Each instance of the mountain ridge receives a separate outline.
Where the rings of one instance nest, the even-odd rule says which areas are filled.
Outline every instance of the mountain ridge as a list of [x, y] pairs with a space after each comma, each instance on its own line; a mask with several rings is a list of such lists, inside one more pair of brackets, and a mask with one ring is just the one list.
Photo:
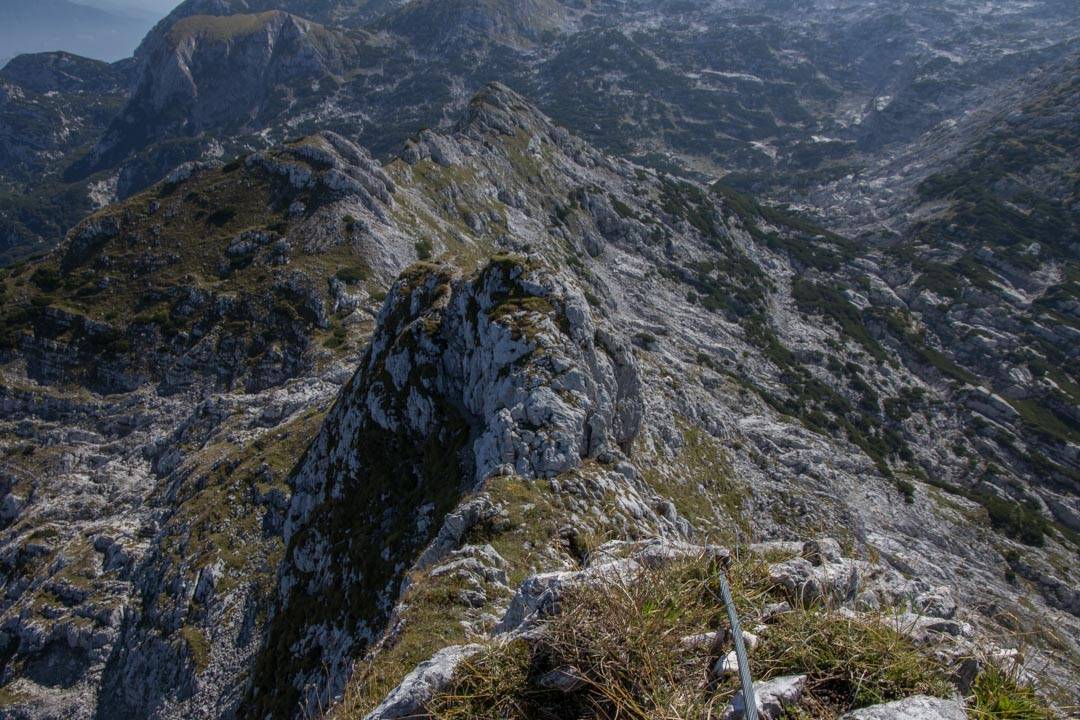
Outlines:
[[[1003, 7], [991, 14], [974, 15], [960, 2], [945, 7], [944, 33], [923, 16], [924, 9], [910, 2], [882, 21], [860, 6], [808, 5], [804, 26], [791, 8], [777, 4], [756, 15], [743, 6], [643, 6], [606, 3], [576, 9], [548, 3], [543, 12], [497, 3], [473, 2], [438, 7], [446, 21], [428, 25], [424, 3], [372, 7], [346, 4], [345, 15], [357, 10], [364, 17], [352, 24], [330, 5], [186, 3], [149, 34], [136, 58], [145, 64], [148, 50], [183, 16], [282, 9], [323, 22], [336, 33], [375, 32], [358, 43], [351, 77], [297, 78], [285, 87], [297, 98], [292, 118], [268, 114], [237, 134], [243, 123], [225, 113], [212, 143], [161, 137], [141, 154], [119, 153], [98, 174], [122, 198], [160, 179], [179, 163], [222, 153], [227, 157], [322, 128], [351, 134], [350, 124], [363, 123], [362, 142], [380, 157], [388, 158], [409, 135], [425, 127], [446, 127], [467, 97], [489, 80], [502, 80], [536, 100], [545, 110], [598, 146], [665, 170], [708, 176], [785, 178], [779, 187], [753, 180], [754, 193], [788, 197], [805, 192], [806, 183], [827, 182], [896, 152], [884, 140], [902, 135], [915, 143], [937, 123], [955, 120], [967, 103], [985, 102], [978, 84], [1004, 84], [1067, 51], [1061, 43], [1078, 20], [1064, 5]], [[248, 93], [279, 94], [273, 80], [256, 71], [246, 79]], [[818, 36], [837, 27], [845, 47], [833, 52]], [[966, 26], [1000, 39], [999, 49], [974, 42]], [[889, 58], [864, 53], [864, 36], [891, 50]], [[127, 111], [133, 118], [147, 114], [138, 100]], [[84, 160], [68, 177], [80, 177], [90, 169]], [[1005, 35], [1001, 28], [1010, 17], [1021, 24]], [[435, 25], [446, 35], [446, 43], [429, 35]], [[115, 145], [118, 139], [105, 137], [98, 145]], [[512, 28], [505, 38], [491, 28]], [[545, 16], [566, 18], [551, 25]], [[227, 108], [228, 96], [216, 100]]]
[[[969, 408], [953, 399], [979, 390], [909, 361], [898, 339], [799, 298], [806, 257], [819, 264], [849, 246], [719, 189], [711, 191], [605, 155], [560, 127], [506, 86], [491, 85], [471, 100], [454, 132], [424, 131], [384, 167], [341, 135], [315, 135], [229, 165], [191, 165], [156, 187], [87, 220], [55, 256], [5, 278], [5, 369], [10, 403], [57, 443], [52, 394], [74, 382], [92, 398], [73, 417], [121, 413], [87, 438], [125, 499], [91, 521], [123, 531], [56, 536], [45, 552], [71, 556], [90, 539], [116, 561], [40, 566], [5, 615], [10, 671], [67, 651], [32, 638], [65, 633], [93, 608], [122, 607], [124, 619], [93, 624], [103, 650], [77, 661], [87, 681], [68, 694], [70, 706], [131, 715], [183, 716], [194, 707], [284, 717], [359, 693], [372, 708], [419, 662], [462, 637], [461, 619], [481, 630], [507, 590], [483, 581], [483, 594], [439, 604], [437, 630], [426, 619], [443, 581], [432, 575], [445, 552], [480, 553], [487, 533], [517, 583], [532, 569], [569, 568], [575, 562], [562, 528], [530, 520], [531, 507], [579, 509], [573, 535], [699, 537], [731, 542], [747, 537], [793, 538], [841, 518], [853, 544], [900, 572], [1009, 604], [1027, 629], [1050, 614], [1062, 628], [1076, 622], [1067, 529], [1035, 523], [1025, 501], [1057, 497], [1046, 485], [1025, 486], [1023, 500], [983, 489], [1016, 480], [1012, 464], [971, 463], [984, 439], [967, 433]], [[420, 523], [413, 500], [387, 504], [346, 468], [371, 469], [375, 448], [412, 469], [416, 493], [444, 498]], [[10, 486], [21, 508], [7, 531], [12, 552], [26, 545], [73, 481], [58, 469], [57, 484]], [[498, 393], [453, 391], [468, 377], [489, 379], [510, 396], [483, 409], [494, 445], [455, 422], [436, 422]], [[473, 375], [449, 361], [458, 326], [484, 328], [470, 357], [511, 366]], [[574, 400], [582, 387], [608, 388], [595, 401], [638, 407], [617, 424]], [[1070, 677], [1067, 637], [1040, 637], [1049, 677]], [[416, 421], [455, 432], [429, 454], [398, 423]], [[91, 587], [84, 603], [60, 612], [43, 590]], [[403, 544], [385, 560], [370, 512], [380, 515]], [[16, 675], [16, 688], [46, 709], [56, 695], [34, 695], [34, 676]], [[1036, 612], [1014, 605], [1012, 581], [1028, 584]], [[989, 634], [1001, 629], [975, 608], [964, 618]], [[333, 505], [336, 483], [368, 500]], [[554, 497], [528, 475], [555, 473]], [[446, 462], [456, 449], [479, 454], [475, 463]], [[128, 475], [155, 489], [148, 505]], [[1011, 525], [993, 519], [1000, 508], [1021, 518]], [[896, 303], [881, 285], [874, 302]], [[18, 461], [46, 467], [48, 455]], [[299, 641], [312, 652], [286, 654]]]
[[[74, 223], [56, 249], [0, 270], [0, 717], [233, 718], [475, 716], [495, 707], [544, 716], [623, 708], [607, 687], [658, 708], [673, 697], [693, 717], [737, 701], [722, 637], [694, 638], [724, 626], [711, 577], [727, 566], [749, 629], [760, 636], [752, 661], [763, 686], [792, 679], [789, 712], [848, 718], [926, 703], [957, 716], [984, 711], [990, 687], [1048, 719], [1030, 686], [1060, 709], [1075, 705], [1080, 631], [1076, 339], [1075, 82], [1066, 3], [1006, 3], [982, 14], [958, 0], [943, 4], [790, 3], [565, 4], [561, 21], [521, 31], [542, 4], [447, 3], [448, 21], [426, 28], [417, 9], [305, 2], [324, 22], [232, 3], [188, 3], [149, 37], [136, 61], [106, 66], [60, 54], [26, 57], [0, 73], [0, 132], [34, 111], [46, 143], [28, 155], [46, 180], [83, 161], [79, 183], [7, 180], [0, 210], [29, 227], [40, 188]], [[644, 652], [679, 678], [589, 660], [601, 642], [615, 653]], [[784, 653], [795, 639], [837, 661], [827, 672]], [[917, 667], [890, 687], [881, 671]]]

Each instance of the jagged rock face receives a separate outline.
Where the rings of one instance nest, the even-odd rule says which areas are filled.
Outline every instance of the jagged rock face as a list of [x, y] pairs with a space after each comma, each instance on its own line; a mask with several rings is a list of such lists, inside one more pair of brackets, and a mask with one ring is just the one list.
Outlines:
[[[638, 434], [642, 411], [635, 363], [627, 345], [597, 331], [582, 294], [520, 259], [499, 259], [466, 280], [447, 267], [414, 265], [391, 290], [360, 371], [348, 385], [293, 479], [293, 500], [284, 526], [289, 556], [279, 581], [282, 604], [270, 626], [269, 642], [256, 679], [251, 716], [287, 716], [299, 696], [301, 707], [319, 707], [340, 693], [353, 659], [383, 631], [405, 573], [465, 494], [482, 489], [488, 477], [512, 475], [523, 483], [557, 476], [592, 458], [617, 456]], [[436, 560], [429, 550], [424, 563]]]
[[[134, 596], [110, 641], [110, 653], [101, 673], [95, 704], [96, 717], [216, 718], [233, 714], [243, 697], [250, 668], [262, 643], [261, 620], [271, 609], [273, 570], [282, 553], [281, 524], [288, 499], [287, 474], [294, 458], [263, 452], [270, 443], [287, 442], [299, 453], [323, 415], [308, 409], [324, 401], [337, 386], [317, 380], [241, 401], [241, 408], [226, 402], [208, 403], [159, 444], [151, 469], [162, 481], [162, 491], [147, 504], [156, 510], [154, 540], [134, 558], [129, 576]], [[263, 450], [249, 447], [219, 458], [212, 455], [193, 462], [176, 450], [228, 432], [254, 431]]]
[[[17, 415], [33, 432], [32, 452], [4, 456], [2, 475], [5, 508], [0, 574], [4, 587], [0, 625], [4, 677], [12, 693], [0, 707], [3, 717], [68, 717], [82, 719], [114, 717], [209, 718], [228, 713], [240, 700], [249, 666], [261, 642], [259, 617], [269, 611], [273, 573], [281, 552], [280, 526], [287, 503], [287, 470], [321, 420], [318, 408], [331, 399], [340, 382], [308, 377], [304, 382], [256, 395], [237, 394], [200, 405], [184, 398], [131, 394], [121, 399], [57, 398], [49, 403], [39, 396], [6, 394], [3, 400], [4, 434], [10, 438], [9, 418]], [[295, 443], [282, 457], [265, 451], [283, 441]], [[222, 456], [220, 451], [241, 437], [248, 438]]]
[[354, 44], [342, 34], [305, 19], [275, 10], [259, 14], [218, 16], [198, 15], [182, 18], [164, 32], [153, 36], [141, 54], [139, 75], [131, 100], [87, 159], [80, 161], [67, 175], [74, 178], [113, 165], [157, 141], [176, 136], [193, 136], [210, 129], [224, 137], [249, 127], [260, 128], [291, 109], [293, 88], [304, 85], [309, 93], [322, 82], [331, 88], [352, 60]]

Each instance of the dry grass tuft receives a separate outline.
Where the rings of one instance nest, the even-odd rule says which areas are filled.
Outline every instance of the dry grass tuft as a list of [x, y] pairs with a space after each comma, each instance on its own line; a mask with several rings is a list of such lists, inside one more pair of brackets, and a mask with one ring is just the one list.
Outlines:
[[[435, 720], [701, 720], [718, 718], [737, 690], [737, 678], [713, 678], [708, 669], [731, 648], [722, 641], [711, 647], [685, 647], [684, 637], [728, 628], [719, 588], [719, 567], [703, 558], [644, 573], [631, 581], [614, 577], [572, 590], [563, 600], [561, 612], [548, 620], [538, 639], [497, 642], [461, 665], [450, 687], [436, 698], [428, 710]], [[881, 617], [845, 614], [822, 606], [796, 606], [792, 611], [766, 618], [765, 607], [787, 597], [769, 582], [766, 562], [752, 557], [736, 561], [728, 571], [735, 599], [747, 628], [766, 621], [750, 663], [757, 681], [790, 674], [807, 674], [806, 690], [799, 707], [789, 709], [787, 720], [832, 720], [850, 710], [921, 694], [946, 697], [954, 694], [949, 670], [933, 657], [934, 647], [918, 647]], [[1054, 715], [1037, 700], [1034, 693], [992, 665], [976, 679], [970, 703], [972, 720], [1053, 720]], [[577, 686], [559, 691], [543, 681], [554, 670], [567, 670], [579, 679]]]
[[[703, 720], [717, 717], [738, 689], [734, 678], [715, 680], [708, 670], [728, 647], [687, 649], [681, 641], [687, 636], [727, 629], [718, 580], [719, 567], [701, 559], [646, 573], [633, 582], [607, 581], [574, 590], [564, 599], [562, 612], [548, 622], [544, 639], [529, 646], [522, 642], [494, 647], [461, 667], [451, 688], [437, 699], [430, 710], [436, 720], [502, 720], [533, 718], [659, 720]], [[849, 709], [921, 693], [948, 696], [947, 672], [903, 636], [872, 619], [848, 619], [821, 608], [800, 608], [772, 619], [751, 659], [755, 677], [761, 680], [790, 673], [807, 673], [809, 691], [799, 717], [832, 718]], [[735, 564], [729, 575], [740, 610], [748, 625], [757, 622], [765, 606], [781, 598], [768, 582], [766, 564], [751, 557]], [[556, 668], [574, 668], [583, 681], [579, 689], [561, 693], [539, 686], [544, 674]]]
[[793, 674], [808, 675], [806, 704], [813, 709], [815, 717], [830, 717], [848, 710], [892, 701], [916, 694], [946, 697], [953, 691], [947, 670], [915, 647], [910, 639], [873, 616], [844, 617], [822, 608], [809, 608], [780, 615], [770, 624], [754, 657], [755, 675], [764, 679]]

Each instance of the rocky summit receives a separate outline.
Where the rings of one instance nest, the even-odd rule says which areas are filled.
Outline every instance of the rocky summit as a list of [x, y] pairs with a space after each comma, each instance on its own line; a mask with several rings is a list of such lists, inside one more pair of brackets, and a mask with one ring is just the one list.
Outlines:
[[[1077, 207], [1079, 10], [1070, 2], [784, 2], [186, 1], [153, 28], [132, 59], [109, 65], [63, 53], [18, 56], [0, 71], [0, 358], [0, 719], [114, 719], [711, 718], [792, 718], [1060, 718], [1076, 716], [1080, 670], [1080, 240]], [[742, 693], [735, 639], [748, 650], [754, 697]], [[729, 582], [743, 635], [730, 628], [721, 577]]]

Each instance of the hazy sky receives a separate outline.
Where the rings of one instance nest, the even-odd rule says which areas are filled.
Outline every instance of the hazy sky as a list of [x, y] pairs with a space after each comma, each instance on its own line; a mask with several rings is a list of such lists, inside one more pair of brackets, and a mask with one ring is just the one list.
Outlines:
[[127, 8], [136, 9], [162, 17], [177, 5], [182, 0], [73, 0], [80, 3], [109, 10], [117, 8]]
[[15, 54], [61, 50], [101, 60], [113, 61], [129, 57], [150, 28], [181, 0], [0, 0], [0, 65]]

